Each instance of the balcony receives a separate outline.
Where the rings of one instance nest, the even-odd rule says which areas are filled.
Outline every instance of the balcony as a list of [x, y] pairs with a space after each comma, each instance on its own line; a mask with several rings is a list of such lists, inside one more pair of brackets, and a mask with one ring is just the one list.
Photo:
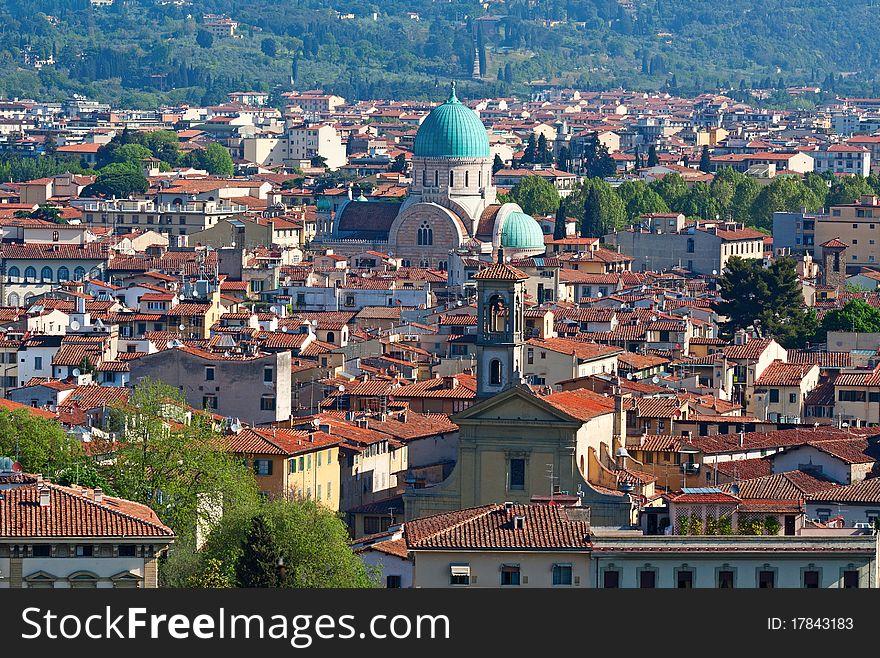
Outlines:
[[700, 470], [700, 464], [696, 463], [681, 463], [680, 468], [681, 472], [686, 475], [695, 475], [699, 474]]

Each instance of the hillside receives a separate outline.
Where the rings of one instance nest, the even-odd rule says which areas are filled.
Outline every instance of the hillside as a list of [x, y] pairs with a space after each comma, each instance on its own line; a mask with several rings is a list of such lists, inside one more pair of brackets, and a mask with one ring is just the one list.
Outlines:
[[[215, 102], [236, 88], [289, 89], [292, 77], [296, 88], [321, 87], [349, 98], [437, 96], [432, 87], [447, 78], [471, 79], [477, 52], [481, 79], [463, 84], [464, 94], [524, 93], [528, 82], [542, 81], [598, 89], [620, 86], [647, 90], [666, 89], [686, 93], [719, 89], [815, 84], [838, 94], [879, 94], [880, 48], [873, 34], [878, 0], [576, 0], [492, 2], [487, 11], [480, 3], [458, 0], [442, 4], [426, 0], [329, 1], [323, 0], [115, 0], [111, 7], [93, 7], [88, 0], [6, 0], [0, 8], [0, 93], [8, 97], [60, 98], [75, 92], [128, 106], [152, 106], [160, 102]], [[203, 14], [226, 15], [239, 23], [236, 37], [208, 36]], [[33, 60], [55, 61], [36, 71]]]

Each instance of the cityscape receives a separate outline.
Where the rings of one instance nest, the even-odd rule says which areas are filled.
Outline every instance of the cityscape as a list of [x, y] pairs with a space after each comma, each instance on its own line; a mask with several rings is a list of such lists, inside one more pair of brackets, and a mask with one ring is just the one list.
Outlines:
[[[454, 67], [430, 74], [413, 64], [372, 82], [321, 77], [329, 42], [345, 57], [369, 58], [317, 23], [298, 36], [232, 13], [203, 13], [186, 0], [156, 2], [146, 21], [170, 11], [167, 25], [188, 24], [193, 58], [116, 59], [93, 43], [69, 63], [68, 34], [88, 15], [94, 25], [127, 24], [141, 4], [132, 0], [51, 1], [35, 16], [14, 2], [6, 9], [26, 25], [49, 25], [15, 46], [17, 61], [0, 63], [0, 430], [0, 589], [136, 588], [877, 589], [880, 516], [880, 93], [867, 71], [845, 76], [805, 62], [770, 75], [756, 63], [710, 72], [681, 68], [679, 44], [666, 52], [645, 34], [670, 18], [652, 3], [600, 2], [621, 42], [613, 56], [636, 62], [630, 78], [564, 57], [553, 75], [516, 57], [544, 30], [599, 30], [589, 18], [533, 19], [503, 2], [457, 6]], [[414, 39], [433, 18], [429, 5], [345, 10], [343, 2], [327, 20], [380, 25], [406, 22]], [[222, 77], [196, 55], [241, 53], [260, 51]], [[638, 56], [627, 45], [640, 34], [645, 40]]]

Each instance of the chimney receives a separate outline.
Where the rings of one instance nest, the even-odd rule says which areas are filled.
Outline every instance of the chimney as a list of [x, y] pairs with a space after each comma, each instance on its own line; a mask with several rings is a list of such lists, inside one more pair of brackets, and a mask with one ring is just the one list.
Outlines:
[[96, 503], [103, 503], [103, 491], [101, 487], [96, 487], [93, 494], [93, 498]]
[[50, 502], [51, 490], [48, 486], [44, 486], [39, 489], [39, 504], [41, 508], [46, 508], [50, 507]]

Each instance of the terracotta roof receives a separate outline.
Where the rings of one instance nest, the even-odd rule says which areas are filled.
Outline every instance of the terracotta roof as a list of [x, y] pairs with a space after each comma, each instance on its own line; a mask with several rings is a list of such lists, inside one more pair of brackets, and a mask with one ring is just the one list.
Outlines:
[[[449, 377], [438, 377], [417, 382], [396, 389], [391, 393], [395, 399], [404, 399], [414, 397], [449, 398], [462, 399], [473, 399], [476, 395], [476, 377], [468, 374], [459, 374]], [[457, 384], [452, 384], [452, 380], [456, 380]]]
[[726, 476], [738, 479], [749, 479], [772, 475], [772, 463], [769, 459], [759, 458], [754, 459], [734, 460], [729, 460], [706, 464], [706, 468]]
[[755, 386], [800, 386], [805, 376], [815, 367], [815, 364], [806, 364], [786, 363], [777, 359], [769, 365], [755, 382]]
[[872, 478], [847, 485], [828, 488], [821, 491], [811, 493], [808, 497], [809, 500], [816, 501], [839, 502], [866, 503], [880, 503], [880, 478]]
[[584, 422], [598, 416], [614, 412], [614, 399], [610, 398], [586, 389], [577, 389], [575, 390], [558, 392], [545, 396], [541, 399], [564, 412]]
[[[554, 505], [514, 505], [508, 512], [503, 505], [493, 504], [425, 517], [407, 522], [403, 528], [409, 550], [469, 550], [478, 549], [501, 550], [584, 550], [590, 547], [589, 534], [588, 510]], [[524, 517], [522, 528], [514, 528], [514, 517]]]
[[505, 263], [494, 263], [483, 269], [473, 276], [473, 280], [494, 280], [517, 281], [528, 280], [528, 275], [517, 268]]
[[741, 345], [729, 345], [722, 350], [724, 354], [728, 359], [747, 360], [757, 359], [770, 345], [773, 339], [767, 338], [765, 339], [751, 339]]
[[588, 360], [599, 358], [605, 358], [623, 352], [620, 348], [613, 347], [592, 343], [561, 338], [547, 338], [543, 339], [536, 338], [527, 340], [528, 345], [536, 348], [549, 350], [574, 356], [579, 359]]
[[105, 496], [100, 504], [91, 497], [82, 495], [81, 490], [44, 483], [50, 492], [49, 507], [40, 507], [40, 490], [36, 484], [3, 490], [0, 500], [0, 538], [18, 537], [25, 538], [76, 537], [88, 538], [121, 537], [129, 538], [144, 537], [173, 538], [173, 531], [162, 523], [151, 509], [143, 505], [122, 499]]
[[[737, 482], [718, 485], [723, 491], [730, 492], [732, 486], [739, 486], [738, 497], [742, 499], [761, 499], [794, 500], [803, 499], [805, 495], [823, 491], [838, 486], [835, 482], [822, 477], [818, 477], [802, 471], [793, 471], [750, 478], [745, 478], [740, 474]], [[761, 460], [747, 460], [751, 461], [763, 461]]]

